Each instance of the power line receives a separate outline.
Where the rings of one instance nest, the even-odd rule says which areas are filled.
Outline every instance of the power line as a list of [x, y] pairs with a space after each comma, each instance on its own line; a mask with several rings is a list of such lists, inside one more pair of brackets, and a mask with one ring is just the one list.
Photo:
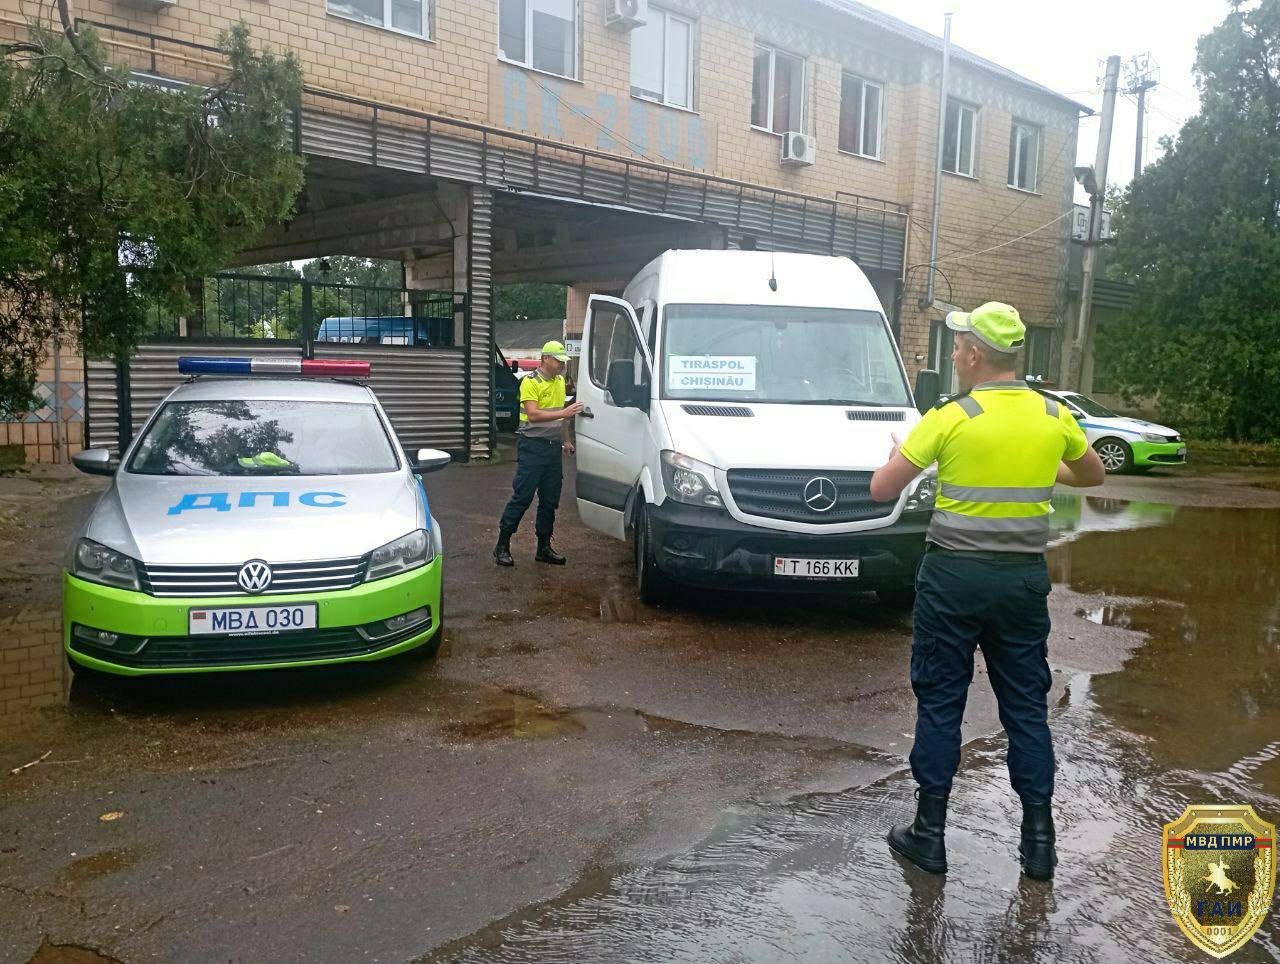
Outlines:
[[964, 253], [944, 258], [935, 259], [934, 264], [964, 260], [1008, 246], [1031, 236], [1047, 228], [1073, 214], [1073, 210], [1069, 209], [1037, 228], [1020, 236], [982, 250]]

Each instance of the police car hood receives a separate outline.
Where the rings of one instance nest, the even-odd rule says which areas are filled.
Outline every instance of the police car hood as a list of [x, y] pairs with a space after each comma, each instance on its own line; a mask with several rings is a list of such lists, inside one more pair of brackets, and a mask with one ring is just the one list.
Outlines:
[[729, 403], [662, 402], [673, 445], [677, 451], [722, 469], [749, 468], [874, 470], [886, 462], [895, 433], [902, 440], [921, 418], [915, 410], [902, 406], [880, 408], [828, 405], [738, 403], [752, 412], [750, 417], [690, 413], [683, 407], [689, 405], [697, 411], [714, 411]]
[[[1122, 416], [1111, 419], [1096, 420], [1104, 424], [1110, 423], [1117, 428], [1134, 432], [1156, 434], [1171, 437], [1180, 434], [1175, 430], [1159, 424], [1136, 418]], [[1085, 421], [1096, 421], [1091, 418]]]
[[271, 562], [311, 561], [358, 556], [428, 524], [424, 494], [416, 479], [404, 472], [353, 476], [251, 477], [153, 476], [119, 473], [90, 519], [85, 536], [149, 564], [178, 565], [240, 563], [256, 557]]

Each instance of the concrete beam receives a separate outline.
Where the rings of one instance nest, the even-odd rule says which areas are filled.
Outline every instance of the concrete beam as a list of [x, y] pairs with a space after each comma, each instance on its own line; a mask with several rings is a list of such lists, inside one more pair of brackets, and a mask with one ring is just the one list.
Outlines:
[[429, 251], [453, 245], [453, 229], [444, 217], [433, 195], [417, 193], [302, 213], [287, 224], [268, 229], [254, 246], [239, 253], [233, 263], [243, 265], [344, 254], [368, 257], [395, 256], [406, 248]]

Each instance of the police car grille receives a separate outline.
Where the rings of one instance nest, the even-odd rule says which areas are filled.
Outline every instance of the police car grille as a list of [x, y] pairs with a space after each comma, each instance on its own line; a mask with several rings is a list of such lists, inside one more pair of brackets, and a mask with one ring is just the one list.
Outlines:
[[[776, 470], [732, 469], [727, 473], [730, 492], [738, 508], [744, 514], [783, 521], [816, 524], [839, 524], [887, 517], [892, 511], [894, 503], [878, 503], [870, 498], [871, 472], [816, 470]], [[805, 501], [805, 488], [814, 478], [827, 478], [835, 484], [837, 495], [836, 506], [825, 512], [814, 511]]]
[[272, 582], [263, 593], [249, 594], [237, 582], [240, 565], [171, 566], [159, 565], [144, 566], [141, 575], [142, 587], [145, 592], [158, 597], [266, 596], [299, 593], [315, 593], [349, 589], [361, 582], [365, 573], [365, 560], [362, 556], [316, 562], [271, 564]]

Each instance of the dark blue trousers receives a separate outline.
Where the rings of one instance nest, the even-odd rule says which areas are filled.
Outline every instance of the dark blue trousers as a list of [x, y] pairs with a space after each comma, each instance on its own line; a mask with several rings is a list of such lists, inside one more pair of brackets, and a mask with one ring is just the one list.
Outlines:
[[1047, 658], [1047, 639], [1050, 628], [1047, 600], [1051, 587], [1043, 555], [965, 553], [935, 550], [931, 545], [918, 570], [910, 676], [917, 703], [915, 741], [910, 758], [913, 773], [922, 793], [947, 795], [960, 761], [962, 719], [974, 668], [974, 651], [981, 648], [1008, 740], [1008, 767], [1012, 786], [1025, 803], [1050, 803], [1054, 784], [1054, 758], [1047, 718], [1047, 697], [1052, 680]]
[[536, 536], [542, 540], [551, 538], [562, 489], [563, 475], [562, 443], [560, 439], [540, 439], [521, 436], [517, 442], [517, 465], [513, 483], [513, 494], [506, 506], [500, 521], [500, 529], [509, 535], [516, 532], [523, 517], [536, 495], [538, 499], [535, 528]]

